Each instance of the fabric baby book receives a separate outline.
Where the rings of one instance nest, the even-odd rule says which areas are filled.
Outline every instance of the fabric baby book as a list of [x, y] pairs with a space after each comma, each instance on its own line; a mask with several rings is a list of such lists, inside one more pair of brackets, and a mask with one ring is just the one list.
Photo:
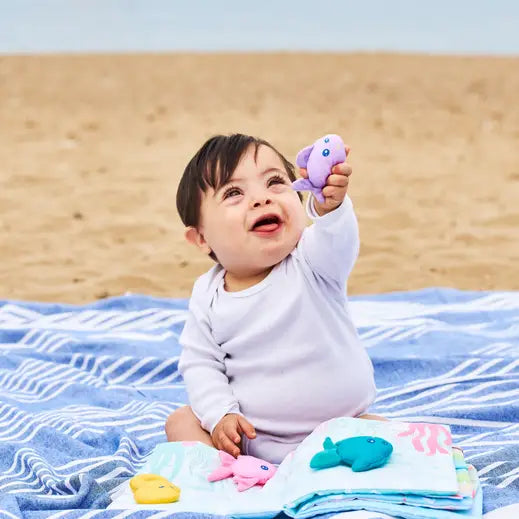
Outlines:
[[[482, 506], [481, 492], [475, 469], [465, 463], [462, 451], [453, 447], [449, 426], [436, 424], [388, 422], [350, 418], [337, 418], [322, 424], [284, 459], [273, 478], [262, 487], [255, 487], [240, 493], [231, 479], [210, 483], [207, 476], [221, 464], [217, 450], [199, 443], [174, 442], [158, 444], [139, 472], [156, 474], [164, 477], [181, 489], [181, 497], [178, 502], [167, 505], [137, 505], [127, 484], [116, 497], [110, 508], [166, 508], [172, 512], [194, 512], [241, 517], [271, 518], [281, 511], [291, 517], [301, 519], [325, 513], [364, 509], [401, 517], [442, 519], [462, 517], [480, 518]], [[310, 459], [321, 450], [327, 437], [334, 442], [357, 436], [370, 436], [382, 438], [393, 445], [393, 451], [387, 463], [381, 467], [362, 472], [355, 472], [349, 467], [341, 465], [316, 471], [310, 467]]]

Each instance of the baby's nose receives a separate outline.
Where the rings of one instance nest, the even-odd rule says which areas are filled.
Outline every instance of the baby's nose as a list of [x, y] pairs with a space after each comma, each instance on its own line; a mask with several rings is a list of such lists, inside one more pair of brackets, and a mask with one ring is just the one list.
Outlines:
[[263, 198], [265, 199], [255, 200], [253, 202], [253, 208], [261, 207], [263, 205], [268, 205], [272, 203], [272, 201], [268, 198]]

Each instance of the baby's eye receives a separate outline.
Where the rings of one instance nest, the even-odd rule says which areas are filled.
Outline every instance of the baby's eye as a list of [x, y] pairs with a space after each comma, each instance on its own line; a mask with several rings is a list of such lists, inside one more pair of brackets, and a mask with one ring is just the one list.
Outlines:
[[241, 192], [238, 188], [232, 187], [225, 191], [225, 192], [223, 196], [224, 199], [226, 199], [230, 197], [238, 196], [242, 193]]
[[284, 178], [282, 176], [276, 175], [269, 179], [268, 184], [269, 188], [271, 185], [280, 184], [284, 184], [286, 183]]

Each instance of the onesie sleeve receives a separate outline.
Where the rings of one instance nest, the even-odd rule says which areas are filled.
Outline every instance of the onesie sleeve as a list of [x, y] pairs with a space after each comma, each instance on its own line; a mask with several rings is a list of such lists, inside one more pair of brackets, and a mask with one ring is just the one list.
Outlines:
[[314, 196], [309, 196], [307, 203], [307, 212], [313, 224], [305, 229], [298, 247], [304, 258], [314, 273], [324, 278], [342, 291], [344, 291], [347, 280], [358, 256], [359, 250], [359, 230], [351, 199], [347, 195], [339, 207], [322, 216], [318, 215], [313, 205]]
[[211, 433], [222, 417], [229, 413], [240, 413], [239, 403], [234, 396], [226, 374], [224, 361], [225, 355], [213, 338], [207, 313], [202, 300], [198, 296], [195, 285], [189, 305], [189, 313], [182, 333], [179, 340], [182, 347], [178, 368], [185, 382], [191, 407], [194, 413], [199, 419], [203, 428]]

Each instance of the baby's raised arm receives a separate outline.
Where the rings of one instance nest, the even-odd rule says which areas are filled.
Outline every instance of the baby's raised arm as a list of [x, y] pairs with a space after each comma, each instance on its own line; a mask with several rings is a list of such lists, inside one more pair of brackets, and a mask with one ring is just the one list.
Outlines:
[[[359, 234], [358, 225], [351, 200], [347, 195], [352, 168], [348, 162], [344, 161], [333, 166], [321, 193], [322, 199], [319, 204], [313, 195], [309, 197], [307, 205], [307, 212], [314, 224], [305, 230], [298, 246], [299, 250], [314, 273], [319, 275], [344, 293], [346, 283], [359, 253]], [[306, 169], [300, 168], [300, 174], [304, 179], [309, 175]], [[350, 148], [345, 146], [345, 156], [349, 156]]]
[[322, 216], [318, 215], [313, 206], [313, 196], [308, 200], [308, 212], [314, 223], [304, 231], [302, 238], [298, 247], [303, 256], [314, 272], [336, 286], [340, 291], [344, 291], [347, 280], [358, 256], [360, 243], [358, 225], [351, 200], [347, 195], [340, 205], [332, 211]]

